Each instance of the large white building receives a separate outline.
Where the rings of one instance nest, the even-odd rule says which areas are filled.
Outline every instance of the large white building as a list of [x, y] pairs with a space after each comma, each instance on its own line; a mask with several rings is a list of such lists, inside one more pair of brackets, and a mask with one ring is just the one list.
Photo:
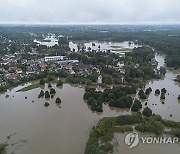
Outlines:
[[55, 61], [64, 60], [65, 58], [65, 56], [48, 56], [50, 57], [45, 57], [44, 60], [45, 62], [50, 61]]

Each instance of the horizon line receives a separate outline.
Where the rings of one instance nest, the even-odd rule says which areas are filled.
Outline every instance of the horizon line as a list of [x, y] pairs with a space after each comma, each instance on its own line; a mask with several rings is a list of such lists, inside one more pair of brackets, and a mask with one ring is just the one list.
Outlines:
[[0, 22], [0, 25], [42, 25], [55, 26], [68, 25], [66, 26], [71, 25], [103, 25], [101, 26], [106, 25], [180, 25], [180, 22], [142, 22], [126, 23], [53, 23], [37, 22], [31, 22], [33, 23], [27, 22]]

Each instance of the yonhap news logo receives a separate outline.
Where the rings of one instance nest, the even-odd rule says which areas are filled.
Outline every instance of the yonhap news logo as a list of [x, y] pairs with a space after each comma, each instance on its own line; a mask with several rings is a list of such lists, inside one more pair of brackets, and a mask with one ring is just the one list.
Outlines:
[[143, 144], [174, 144], [179, 142], [179, 138], [175, 137], [155, 137], [149, 136], [143, 137], [139, 137], [139, 134], [137, 132], [133, 132], [128, 134], [125, 136], [125, 143], [129, 149], [131, 149], [135, 147], [141, 142]]
[[126, 135], [125, 139], [125, 143], [128, 147], [128, 148], [132, 149], [130, 148], [136, 147], [139, 143], [139, 137], [138, 133], [134, 132], [132, 133], [130, 133]]

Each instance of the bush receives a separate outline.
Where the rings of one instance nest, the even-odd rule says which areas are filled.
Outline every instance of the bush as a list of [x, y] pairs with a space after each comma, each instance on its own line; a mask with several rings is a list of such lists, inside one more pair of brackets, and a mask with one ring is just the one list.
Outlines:
[[50, 98], [50, 95], [48, 91], [46, 91], [45, 94], [45, 98]]
[[86, 101], [87, 100], [92, 96], [90, 92], [85, 92], [83, 97]]
[[138, 114], [133, 114], [135, 115], [126, 115], [118, 116], [117, 119], [117, 123], [120, 125], [128, 125], [137, 124], [141, 122], [142, 120], [142, 116]]
[[56, 78], [54, 76], [50, 75], [48, 75], [47, 80], [48, 81], [52, 81]]
[[57, 103], [61, 103], [61, 99], [58, 97], [57, 97], [55, 102]]
[[39, 82], [40, 85], [45, 85], [45, 83], [44, 79], [41, 79]]
[[166, 94], [167, 90], [164, 88], [161, 89], [161, 93], [162, 93]]
[[143, 99], [147, 99], [147, 97], [145, 93], [144, 92], [138, 96], [140, 97], [138, 98]]
[[153, 121], [152, 123], [140, 124], [135, 126], [135, 129], [141, 132], [146, 132], [155, 133], [157, 135], [161, 135], [165, 127], [164, 126], [162, 122], [158, 121]]
[[50, 94], [55, 94], [56, 92], [54, 88], [51, 88], [50, 90]]
[[145, 108], [144, 109], [142, 113], [143, 115], [148, 117], [152, 116], [152, 110], [147, 107]]
[[180, 100], [180, 94], [178, 97], [178, 100]]
[[48, 107], [50, 104], [47, 102], [45, 102], [44, 106]]
[[49, 82], [48, 87], [49, 88], [53, 87], [52, 86]]
[[160, 99], [163, 100], [165, 99], [165, 93], [161, 93]]
[[160, 90], [158, 89], [156, 89], [155, 92], [156, 95], [159, 95], [160, 94]]
[[62, 86], [63, 84], [64, 83], [60, 80], [59, 80], [56, 86]]
[[39, 96], [38, 94], [38, 98], [43, 97], [44, 97], [44, 92], [45, 91], [41, 90]]
[[140, 101], [136, 99], [135, 99], [134, 103], [131, 108], [132, 111], [137, 112], [141, 109], [139, 108], [142, 108], [142, 105]]
[[146, 89], [145, 94], [149, 95], [152, 91], [151, 87], [150, 87]]

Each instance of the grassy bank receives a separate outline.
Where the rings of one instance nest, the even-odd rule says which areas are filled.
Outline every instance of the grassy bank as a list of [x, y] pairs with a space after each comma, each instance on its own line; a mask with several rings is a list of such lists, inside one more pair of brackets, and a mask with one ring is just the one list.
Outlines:
[[27, 91], [38, 88], [41, 86], [39, 83], [35, 83], [35, 84], [30, 85], [19, 90], [16, 92], [23, 92]]

